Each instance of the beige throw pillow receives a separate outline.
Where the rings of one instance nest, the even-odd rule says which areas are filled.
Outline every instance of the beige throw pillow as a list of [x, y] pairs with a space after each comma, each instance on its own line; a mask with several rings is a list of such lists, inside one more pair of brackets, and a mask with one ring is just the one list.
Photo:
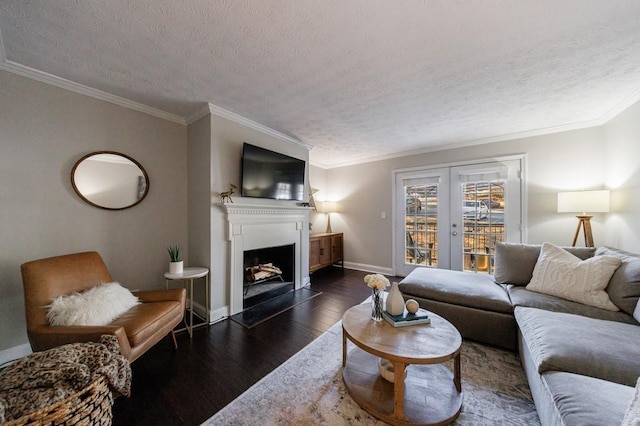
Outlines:
[[540, 255], [534, 268], [532, 279], [525, 289], [551, 295], [576, 302], [612, 311], [620, 310], [610, 299], [608, 295], [604, 290], [607, 286], [611, 277], [622, 261], [617, 257], [611, 256], [596, 256], [588, 259], [582, 260], [561, 248], [549, 243], [543, 243]]

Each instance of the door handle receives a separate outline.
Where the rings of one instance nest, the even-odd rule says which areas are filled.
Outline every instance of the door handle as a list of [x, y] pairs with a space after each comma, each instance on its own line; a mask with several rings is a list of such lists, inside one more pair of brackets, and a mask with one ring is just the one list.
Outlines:
[[453, 231], [452, 234], [452, 236], [457, 236], [457, 231]]

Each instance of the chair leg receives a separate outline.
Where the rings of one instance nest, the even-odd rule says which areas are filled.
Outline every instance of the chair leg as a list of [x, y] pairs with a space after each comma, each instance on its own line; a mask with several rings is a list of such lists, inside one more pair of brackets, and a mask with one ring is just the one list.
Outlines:
[[176, 349], [177, 351], [178, 347], [177, 341], [176, 339], [175, 332], [173, 331], [171, 331], [172, 341], [173, 339], [174, 349]]

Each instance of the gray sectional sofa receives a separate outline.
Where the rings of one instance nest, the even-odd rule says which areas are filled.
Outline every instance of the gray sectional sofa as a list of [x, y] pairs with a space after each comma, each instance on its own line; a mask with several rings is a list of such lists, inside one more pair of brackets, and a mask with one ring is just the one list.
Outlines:
[[537, 245], [497, 243], [494, 276], [429, 268], [418, 268], [401, 281], [399, 287], [405, 298], [414, 298], [422, 307], [445, 317], [457, 327], [464, 338], [518, 351], [525, 371], [542, 425], [620, 425], [628, 406], [634, 395], [634, 388], [640, 374], [640, 309], [637, 302], [640, 295], [640, 255], [606, 247], [597, 248], [565, 248], [580, 259], [603, 255], [619, 257], [621, 263], [609, 281], [605, 291], [619, 311], [604, 309], [529, 290], [525, 287], [531, 280], [541, 247]]

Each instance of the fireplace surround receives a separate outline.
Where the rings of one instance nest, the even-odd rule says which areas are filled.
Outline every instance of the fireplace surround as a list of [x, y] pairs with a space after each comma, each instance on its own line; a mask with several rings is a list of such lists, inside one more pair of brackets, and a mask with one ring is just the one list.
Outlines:
[[296, 206], [291, 204], [273, 205], [227, 203], [223, 205], [226, 211], [228, 224], [227, 239], [230, 243], [229, 296], [230, 316], [243, 311], [243, 298], [245, 279], [245, 252], [271, 247], [294, 245], [294, 265], [292, 277], [293, 289], [299, 289], [309, 284], [308, 268], [309, 252], [309, 208]]

